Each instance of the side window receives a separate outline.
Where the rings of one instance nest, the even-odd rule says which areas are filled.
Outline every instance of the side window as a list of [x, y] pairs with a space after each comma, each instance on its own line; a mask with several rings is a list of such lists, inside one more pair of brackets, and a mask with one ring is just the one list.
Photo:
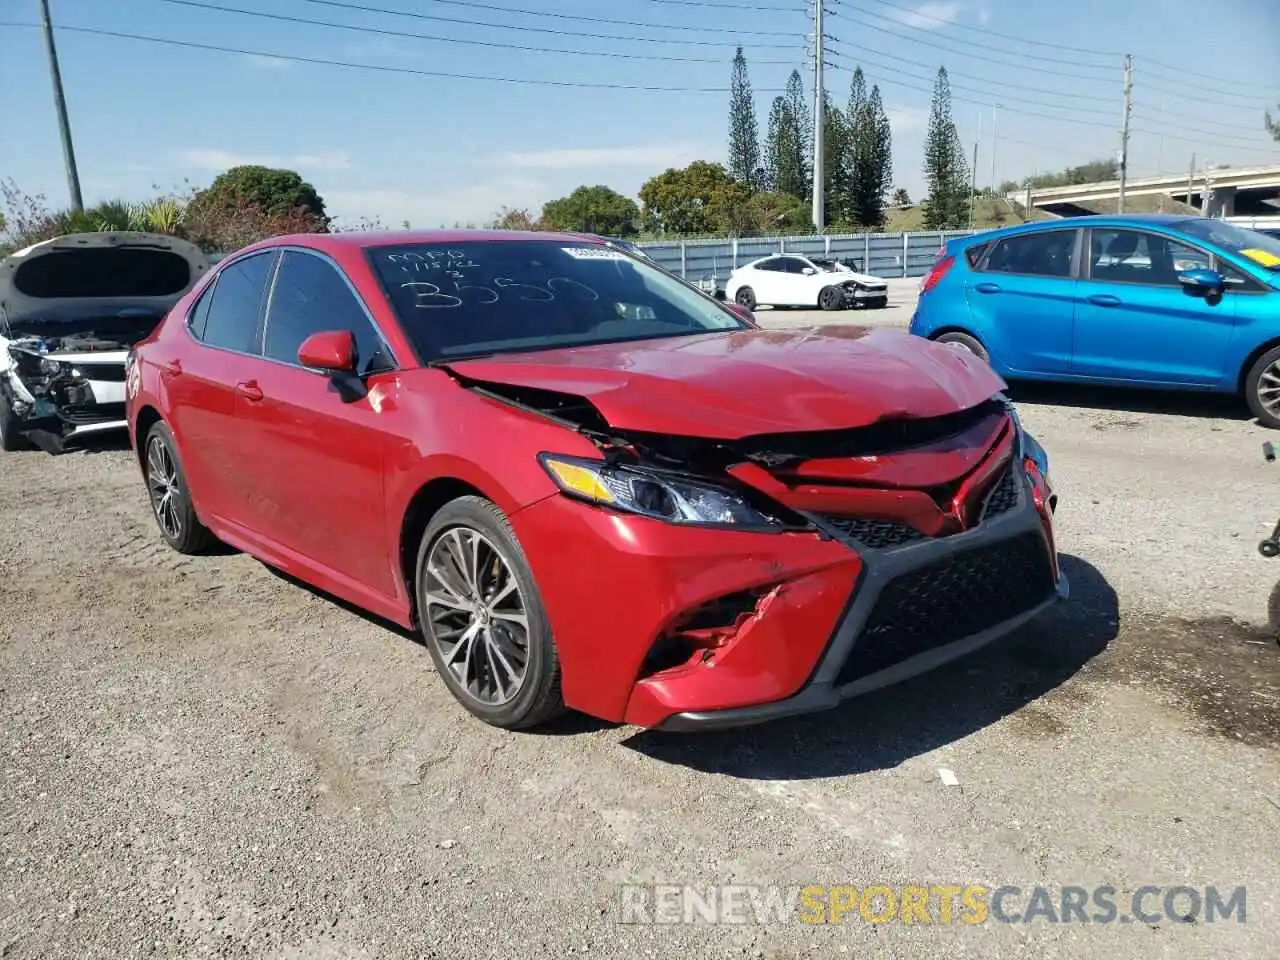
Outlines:
[[968, 263], [971, 268], [976, 268], [981, 260], [984, 254], [990, 246], [990, 243], [975, 245], [966, 249], [965, 256]]
[[276, 256], [273, 251], [249, 256], [233, 263], [221, 270], [213, 286], [203, 328], [203, 341], [212, 346], [248, 353], [258, 353], [256, 338], [263, 299], [266, 287]]
[[311, 334], [326, 330], [348, 330], [354, 335], [357, 347], [357, 373], [364, 375], [393, 367], [391, 356], [356, 297], [335, 266], [315, 255], [293, 251], [285, 251], [271, 296], [265, 325], [264, 355], [268, 358], [297, 365], [300, 345]]
[[1075, 230], [1056, 230], [1019, 235], [1007, 238], [998, 242], [987, 260], [984, 272], [1006, 273], [1049, 277], [1068, 278], [1072, 276], [1072, 254], [1075, 242]]
[[189, 315], [188, 328], [194, 337], [203, 340], [214, 289], [216, 282], [209, 284], [199, 297]]
[[773, 272], [777, 272], [781, 271], [781, 260], [778, 258], [771, 258], [758, 263], [755, 268], [757, 270]]
[[1106, 282], [1129, 283], [1164, 286], [1179, 286], [1178, 274], [1186, 270], [1208, 269], [1212, 259], [1204, 252], [1160, 235], [1132, 230], [1094, 230], [1091, 237], [1090, 250], [1090, 278]]
[[810, 265], [804, 261], [790, 256], [782, 261], [785, 272], [798, 275], [803, 273], [804, 269]]

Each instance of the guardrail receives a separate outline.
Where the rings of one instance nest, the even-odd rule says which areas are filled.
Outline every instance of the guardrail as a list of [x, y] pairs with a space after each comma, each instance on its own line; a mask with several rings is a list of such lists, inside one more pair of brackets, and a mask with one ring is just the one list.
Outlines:
[[644, 242], [636, 244], [659, 265], [689, 281], [705, 285], [711, 280], [721, 289], [730, 271], [760, 257], [782, 253], [840, 259], [861, 272], [884, 278], [897, 277], [920, 277], [927, 273], [940, 247], [950, 239], [971, 235], [970, 231], [876, 234], [820, 235], [719, 240], [689, 240]]

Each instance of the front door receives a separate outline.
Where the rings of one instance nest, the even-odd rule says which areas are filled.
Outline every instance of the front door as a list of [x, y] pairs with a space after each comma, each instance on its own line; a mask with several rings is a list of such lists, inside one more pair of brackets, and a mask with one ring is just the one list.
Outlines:
[[1074, 355], [1075, 373], [1082, 376], [1156, 384], [1208, 386], [1220, 382], [1236, 316], [1236, 297], [1207, 295], [1182, 287], [1177, 274], [1186, 270], [1212, 268], [1210, 254], [1156, 233], [1131, 229], [1093, 229], [1087, 249], [1090, 253], [1078, 290]]
[[[251, 524], [293, 553], [350, 585], [393, 597], [395, 590], [385, 537], [383, 483], [384, 461], [394, 438], [383, 429], [381, 407], [395, 389], [395, 376], [377, 374], [395, 368], [394, 360], [365, 308], [335, 263], [314, 252], [286, 250], [269, 296], [264, 324], [263, 353], [252, 380], [237, 398], [237, 418], [243, 444], [253, 452]], [[344, 401], [327, 375], [300, 366], [297, 349], [310, 334], [326, 330], [349, 330], [356, 338], [359, 365], [368, 393], [358, 400]]]

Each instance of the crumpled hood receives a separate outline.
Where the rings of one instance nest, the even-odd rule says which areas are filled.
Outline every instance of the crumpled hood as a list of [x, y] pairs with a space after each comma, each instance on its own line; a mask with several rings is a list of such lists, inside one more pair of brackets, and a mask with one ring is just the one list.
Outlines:
[[937, 417], [978, 405], [1004, 389], [1004, 383], [991, 368], [966, 350], [917, 338], [895, 330], [842, 325], [790, 331], [755, 330], [598, 345], [453, 362], [443, 366], [467, 380], [583, 396], [594, 405], [613, 428], [718, 439], [736, 439], [759, 434], [849, 429], [888, 419]]

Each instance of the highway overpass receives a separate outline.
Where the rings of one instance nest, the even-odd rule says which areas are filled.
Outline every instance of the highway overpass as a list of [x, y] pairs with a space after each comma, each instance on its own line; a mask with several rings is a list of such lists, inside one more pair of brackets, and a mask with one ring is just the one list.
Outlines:
[[[1126, 197], [1154, 197], [1162, 195], [1197, 208], [1210, 217], [1273, 215], [1280, 209], [1280, 165], [1263, 167], [1214, 169], [1196, 172], [1195, 176], [1178, 175], [1131, 179], [1126, 183]], [[1057, 216], [1082, 215], [1097, 212], [1089, 204], [1106, 203], [1112, 210], [1119, 194], [1119, 180], [1031, 190], [1031, 206]], [[1026, 192], [1008, 195], [1013, 203], [1026, 204]]]

